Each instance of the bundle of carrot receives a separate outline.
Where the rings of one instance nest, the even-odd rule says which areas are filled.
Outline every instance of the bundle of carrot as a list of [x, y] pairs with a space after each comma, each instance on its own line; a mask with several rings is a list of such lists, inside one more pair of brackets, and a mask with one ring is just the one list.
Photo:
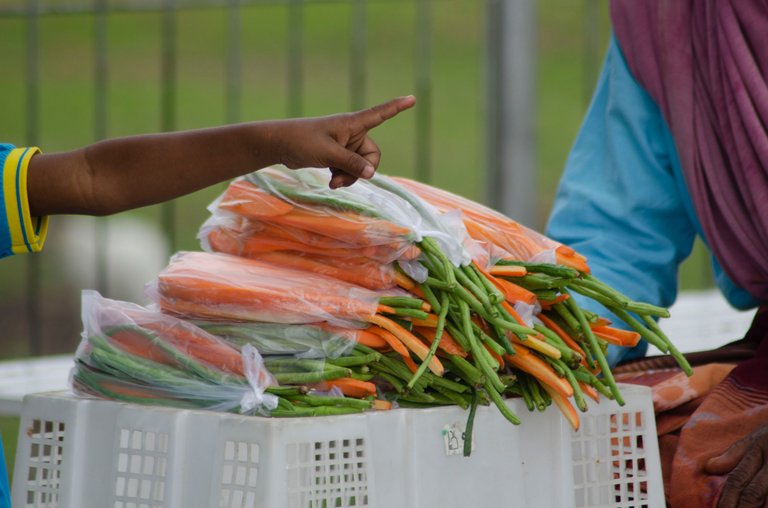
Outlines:
[[461, 209], [463, 222], [470, 236], [474, 239], [487, 243], [491, 248], [490, 257], [497, 259], [502, 259], [545, 262], [572, 267], [582, 273], [590, 273], [585, 257], [574, 250], [522, 225], [498, 212], [483, 205], [444, 190], [406, 178], [394, 177], [394, 181], [443, 212]]
[[[205, 248], [263, 260], [262, 254], [243, 247], [260, 243], [260, 231], [268, 231], [268, 244], [275, 228], [291, 227], [293, 244], [274, 250], [269, 262], [302, 269], [318, 273], [307, 264], [296, 263], [294, 257], [315, 261], [320, 255], [329, 265], [349, 258], [350, 250], [338, 251], [337, 243], [325, 250], [322, 242], [341, 241], [356, 248], [358, 260], [375, 263], [394, 274], [378, 290], [395, 284], [410, 294], [408, 303], [401, 297], [400, 309], [379, 298], [376, 311], [359, 320], [370, 324], [350, 356], [384, 353], [380, 360], [368, 366], [379, 388], [403, 406], [494, 403], [511, 422], [520, 422], [503, 401], [505, 395], [516, 394], [524, 397], [530, 408], [544, 409], [554, 401], [575, 428], [579, 418], [571, 402], [586, 411], [585, 395], [597, 399], [599, 393], [624, 404], [605, 359], [606, 344], [633, 345], [642, 337], [675, 356], [687, 370], [687, 363], [658, 328], [653, 318], [668, 316], [666, 309], [632, 301], [591, 277], [586, 260], [581, 255], [483, 206], [422, 184], [378, 176], [345, 189], [330, 191], [318, 172], [269, 168], [234, 182], [212, 209], [214, 215], [200, 233]], [[633, 331], [612, 327], [605, 319], [580, 308], [571, 296], [573, 292], [594, 299], [621, 318]], [[388, 252], [402, 254], [394, 268], [362, 247], [371, 244], [369, 224], [375, 224], [375, 239], [389, 238]], [[492, 247], [489, 257], [470, 256], [464, 246], [474, 238]], [[262, 205], [270, 212], [257, 215], [264, 228], [242, 228], [243, 220], [252, 221]], [[350, 279], [327, 270], [322, 273], [339, 281]], [[467, 231], [457, 226], [457, 209]], [[220, 236], [228, 234], [231, 241], [223, 246]], [[228, 319], [228, 316], [207, 316], [211, 319]], [[487, 258], [498, 260], [489, 267]], [[345, 264], [344, 272], [356, 270]], [[247, 196], [257, 196], [249, 205]], [[356, 277], [367, 278], [362, 271]]]
[[[72, 385], [76, 393], [142, 404], [264, 414], [277, 417], [333, 415], [359, 412], [370, 409], [387, 409], [390, 402], [375, 399], [376, 391], [373, 385], [351, 377], [353, 371], [358, 365], [375, 360], [378, 353], [363, 359], [341, 357], [324, 359], [298, 358], [286, 353], [296, 348], [283, 339], [270, 341], [274, 348], [278, 342], [285, 342], [280, 355], [261, 356], [256, 348], [247, 344], [237, 347], [218, 338], [191, 323], [132, 304], [103, 298], [95, 292], [85, 291], [83, 297], [84, 336], [76, 355], [76, 364], [72, 374]], [[320, 343], [325, 343], [328, 337], [317, 337]], [[330, 393], [328, 383], [338, 387]], [[335, 332], [327, 330], [321, 333], [333, 336]], [[343, 341], [355, 340], [353, 336], [347, 336]], [[309, 343], [302, 337], [305, 346]]]

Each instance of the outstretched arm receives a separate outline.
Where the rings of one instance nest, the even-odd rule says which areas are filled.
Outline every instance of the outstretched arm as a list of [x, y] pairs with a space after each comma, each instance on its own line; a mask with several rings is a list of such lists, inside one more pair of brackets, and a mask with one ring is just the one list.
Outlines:
[[366, 110], [323, 117], [245, 123], [214, 128], [171, 133], [144, 135], [106, 140], [74, 151], [36, 155], [30, 160], [27, 183], [31, 215], [72, 214], [105, 215], [165, 201], [279, 162], [291, 168], [307, 167], [332, 168], [331, 188], [350, 185], [358, 178], [370, 178], [378, 166], [381, 154], [376, 144], [368, 135], [368, 131], [416, 104], [413, 96], [398, 98]]

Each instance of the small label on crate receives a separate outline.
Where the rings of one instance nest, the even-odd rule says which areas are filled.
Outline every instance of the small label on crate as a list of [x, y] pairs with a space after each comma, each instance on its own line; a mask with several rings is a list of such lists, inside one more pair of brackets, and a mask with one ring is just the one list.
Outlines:
[[[465, 430], [463, 424], [459, 423], [453, 423], [444, 425], [442, 432], [445, 448], [446, 456], [457, 455], [463, 455], [465, 436]], [[475, 440], [472, 438], [472, 452], [475, 448]]]

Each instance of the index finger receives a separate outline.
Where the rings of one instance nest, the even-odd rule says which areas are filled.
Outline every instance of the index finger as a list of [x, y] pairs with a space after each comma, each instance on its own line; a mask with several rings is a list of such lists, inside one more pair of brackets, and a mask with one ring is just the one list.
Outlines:
[[385, 121], [395, 116], [399, 113], [414, 106], [416, 99], [412, 94], [407, 96], [399, 97], [386, 102], [358, 112], [354, 114], [359, 117], [365, 129], [369, 130], [376, 127]]

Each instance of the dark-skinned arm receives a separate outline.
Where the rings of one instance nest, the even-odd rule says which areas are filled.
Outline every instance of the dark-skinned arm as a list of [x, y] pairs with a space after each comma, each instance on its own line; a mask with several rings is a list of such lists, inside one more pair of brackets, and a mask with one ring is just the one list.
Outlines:
[[245, 123], [214, 128], [171, 133], [144, 135], [111, 139], [68, 152], [35, 155], [30, 161], [27, 179], [27, 186], [31, 215], [36, 216], [60, 214], [106, 215], [166, 201], [274, 164], [283, 164], [293, 169], [303, 167], [331, 168], [332, 176], [330, 183], [331, 188], [350, 185], [360, 178], [370, 178], [378, 166], [381, 156], [378, 146], [368, 135], [368, 131], [414, 105], [415, 97], [409, 96], [395, 99], [363, 111], [320, 117]]

